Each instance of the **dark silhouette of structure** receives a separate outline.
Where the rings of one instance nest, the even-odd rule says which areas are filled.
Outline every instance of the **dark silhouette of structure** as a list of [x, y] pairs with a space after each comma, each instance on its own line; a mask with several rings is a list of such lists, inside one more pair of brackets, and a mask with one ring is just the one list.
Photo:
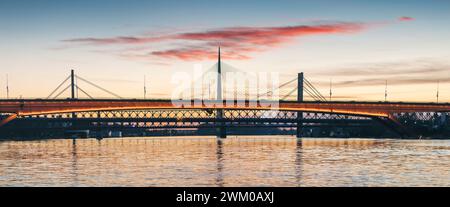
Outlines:
[[[278, 100], [224, 100], [222, 95], [222, 65], [220, 47], [218, 52], [216, 100], [201, 100], [201, 105], [196, 105], [197, 101], [191, 100], [154, 100], [124, 99], [116, 94], [76, 75], [74, 71], [45, 99], [10, 99], [0, 100], [0, 134], [7, 136], [12, 136], [23, 133], [35, 134], [44, 133], [64, 133], [68, 132], [105, 134], [105, 132], [126, 132], [130, 135], [142, 136], [151, 134], [162, 135], [184, 134], [188, 135], [203, 134], [214, 134], [219, 138], [226, 138], [228, 134], [269, 134], [276, 133], [296, 135], [298, 138], [306, 136], [332, 136], [331, 134], [342, 137], [351, 136], [390, 136], [394, 135], [399, 137], [418, 138], [424, 136], [432, 136], [432, 132], [443, 134], [450, 133], [450, 124], [449, 117], [450, 103], [369, 102], [335, 101], [327, 100], [302, 73], [298, 73], [296, 78], [280, 85], [280, 88], [295, 82], [297, 86], [286, 97], [297, 91], [296, 101]], [[115, 97], [117, 99], [96, 99], [78, 86], [78, 79]], [[264, 101], [278, 102], [277, 113], [273, 116], [266, 116], [266, 112], [274, 109], [264, 105]], [[70, 87], [70, 99], [57, 99], [61, 94]], [[77, 91], [84, 93], [89, 99], [78, 99]], [[70, 79], [70, 85], [58, 93], [56, 92]], [[313, 101], [304, 101], [304, 92], [315, 100]], [[374, 130], [379, 132], [367, 135], [366, 132]], [[392, 133], [384, 133], [388, 128]], [[345, 128], [352, 128], [349, 130], [341, 130]]]

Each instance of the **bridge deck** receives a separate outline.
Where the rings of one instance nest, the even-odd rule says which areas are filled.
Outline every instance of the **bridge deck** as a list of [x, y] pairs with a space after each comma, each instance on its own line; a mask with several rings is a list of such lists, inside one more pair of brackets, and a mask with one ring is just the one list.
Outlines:
[[187, 101], [155, 100], [121, 99], [122, 100], [112, 99], [107, 99], [85, 100], [79, 99], [75, 100], [69, 99], [52, 100], [36, 99], [28, 99], [24, 100], [0, 100], [0, 113], [10, 113], [18, 115], [32, 115], [92, 111], [119, 110], [142, 109], [243, 109], [266, 110], [300, 111], [311, 112], [337, 113], [342, 114], [383, 117], [388, 117], [394, 113], [427, 112], [450, 112], [450, 103], [419, 103], [397, 102], [319, 102], [271, 101], [203, 101], [199, 100]]

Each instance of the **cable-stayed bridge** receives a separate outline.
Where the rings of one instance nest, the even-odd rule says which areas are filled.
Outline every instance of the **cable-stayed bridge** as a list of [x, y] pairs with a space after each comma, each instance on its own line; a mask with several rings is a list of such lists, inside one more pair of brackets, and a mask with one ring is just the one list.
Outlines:
[[[298, 73], [295, 78], [281, 83], [269, 83], [264, 86], [248, 84], [249, 80], [258, 79], [254, 74], [246, 74], [221, 61], [219, 48], [218, 63], [192, 81], [192, 85], [184, 90], [185, 94], [171, 100], [126, 99], [82, 77], [76, 75], [73, 70], [69, 76], [51, 92], [46, 99], [10, 99], [0, 100], [0, 133], [12, 135], [28, 132], [32, 134], [51, 131], [79, 133], [84, 132], [103, 136], [105, 131], [134, 131], [144, 135], [149, 131], [157, 129], [208, 129], [222, 139], [236, 130], [250, 134], [263, 128], [275, 128], [280, 130], [293, 129], [297, 137], [310, 136], [315, 133], [315, 136], [327, 136], [337, 128], [347, 127], [371, 130], [378, 127], [380, 131], [390, 131], [394, 135], [400, 137], [417, 138], [427, 135], [428, 131], [437, 129], [446, 132], [450, 129], [450, 103], [370, 102], [348, 102], [327, 100], [302, 73]], [[79, 82], [83, 82], [115, 98], [109, 99], [96, 99], [80, 86]], [[240, 86], [226, 78], [225, 73], [229, 71], [248, 76]], [[64, 99], [60, 96], [70, 90], [70, 97]], [[81, 93], [85, 98], [79, 98]], [[342, 136], [354, 136], [349, 134]], [[325, 131], [329, 134], [320, 133]]]

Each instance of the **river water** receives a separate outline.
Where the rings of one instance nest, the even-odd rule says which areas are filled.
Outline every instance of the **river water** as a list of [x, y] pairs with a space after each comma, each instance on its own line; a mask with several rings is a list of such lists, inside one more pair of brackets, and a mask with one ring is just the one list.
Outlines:
[[272, 137], [231, 137], [222, 141], [212, 138], [173, 137], [169, 138], [156, 137], [136, 138], [104, 139], [100, 141], [95, 139], [61, 139], [34, 141], [0, 141], [0, 186], [450, 186], [450, 140], [402, 140], [380, 139], [298, 139], [282, 136]]

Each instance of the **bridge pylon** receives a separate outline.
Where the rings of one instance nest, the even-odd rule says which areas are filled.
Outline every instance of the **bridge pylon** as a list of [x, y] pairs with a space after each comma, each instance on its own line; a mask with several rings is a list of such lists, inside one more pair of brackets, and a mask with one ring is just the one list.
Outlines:
[[[303, 91], [304, 73], [302, 72], [300, 73], [298, 73], [297, 84], [298, 84], [297, 91], [297, 102], [303, 102], [304, 100], [303, 95]], [[297, 123], [296, 136], [297, 138], [301, 138], [302, 136], [302, 129], [303, 123], [302, 121], [303, 117], [303, 113], [302, 111], [298, 111], [297, 114]]]
[[71, 79], [71, 99], [75, 99], [75, 76], [73, 68], [71, 71], [71, 77], [70, 75]]
[[[222, 91], [222, 80], [221, 61], [221, 54], [220, 47], [219, 45], [218, 52], [218, 67], [217, 86], [217, 101], [222, 102], [223, 102]], [[217, 128], [217, 132], [216, 134], [217, 138], [226, 138], [226, 128], [224, 125], [225, 123], [221, 121], [223, 118], [223, 111], [222, 109], [218, 109], [217, 108], [216, 113], [217, 111], [216, 118], [218, 122], [216, 122], [219, 127]]]
[[[71, 69], [70, 80], [71, 78], [71, 83], [70, 88], [71, 86], [71, 99], [74, 100], [76, 99], [75, 88], [76, 88], [75, 81], [75, 73], [73, 69]], [[74, 112], [71, 113], [72, 118], [76, 118], [76, 113]], [[74, 121], [72, 121], [71, 125], [73, 126], [71, 127], [75, 127], [76, 124], [78, 124]]]

